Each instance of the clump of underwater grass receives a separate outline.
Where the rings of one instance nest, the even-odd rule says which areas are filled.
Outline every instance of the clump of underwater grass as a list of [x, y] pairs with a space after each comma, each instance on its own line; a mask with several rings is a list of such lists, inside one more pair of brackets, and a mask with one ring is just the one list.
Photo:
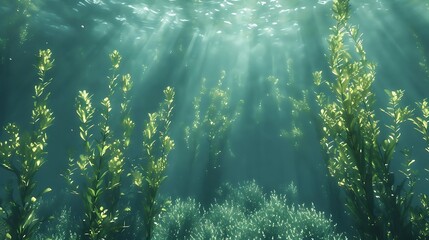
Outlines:
[[[202, 210], [200, 205], [190, 198], [185, 201], [176, 200], [168, 210], [161, 214], [154, 229], [154, 239], [161, 239], [169, 233], [177, 237], [176, 239], [294, 239], [348, 239], [342, 234], [336, 233], [335, 224], [321, 212], [317, 211], [314, 206], [309, 207], [288, 203], [286, 196], [273, 192], [267, 197], [259, 186], [254, 181], [241, 184], [237, 187], [228, 184], [223, 187], [221, 200], [213, 204], [206, 210]], [[251, 198], [243, 197], [246, 193], [250, 194]]]
[[[164, 212], [160, 214], [156, 223], [155, 229], [156, 229], [153, 234], [153, 239], [163, 239], [167, 240], [169, 239], [173, 240], [180, 239], [189, 239], [191, 235], [193, 230], [199, 225], [202, 218], [202, 208], [200, 204], [196, 203], [195, 199], [189, 199], [183, 200], [175, 200], [173, 204], [168, 208], [168, 212]], [[161, 227], [156, 227], [157, 226], [163, 226]]]
[[336, 233], [335, 226], [331, 219], [327, 218], [324, 213], [316, 210], [314, 206], [308, 207], [304, 205], [298, 205], [289, 203], [286, 196], [272, 192], [261, 209], [245, 219], [249, 219], [247, 223], [248, 227], [241, 234], [240, 239], [347, 239], [343, 234]]
[[249, 214], [259, 210], [265, 202], [265, 195], [262, 188], [254, 181], [248, 181], [238, 184], [238, 186], [234, 186], [228, 182], [223, 186], [219, 188], [217, 202], [220, 203], [228, 202], [232, 202], [240, 208], [244, 213]]
[[54, 59], [51, 59], [52, 52], [48, 49], [39, 51], [37, 68], [38, 72], [38, 82], [34, 88], [34, 93], [33, 97], [34, 101], [31, 117], [31, 131], [23, 133], [16, 124], [10, 123], [6, 125], [5, 130], [7, 138], [5, 142], [0, 142], [0, 166], [6, 171], [10, 173], [14, 176], [16, 181], [6, 186], [6, 199], [1, 202], [0, 212], [3, 212], [2, 216], [6, 225], [6, 234], [2, 236], [6, 239], [21, 240], [33, 238], [40, 225], [45, 219], [39, 217], [37, 213], [38, 207], [38, 203], [43, 194], [52, 191], [49, 187], [40, 192], [35, 190], [37, 187], [36, 176], [40, 169], [46, 163], [47, 130], [51, 125], [54, 119], [53, 114], [47, 104], [50, 94], [46, 89], [53, 79], [46, 78], [46, 74], [53, 66]]
[[240, 226], [246, 221], [246, 216], [242, 210], [238, 205], [233, 202], [225, 202], [221, 204], [216, 203], [210, 206], [210, 207], [204, 214], [204, 218], [208, 221], [214, 224], [218, 230], [217, 235], [218, 239], [235, 239], [239, 238], [240, 230], [244, 226]]
[[79, 240], [78, 236], [74, 228], [74, 220], [71, 215], [71, 209], [64, 207], [61, 211], [57, 213], [53, 216], [53, 220], [51, 220], [49, 224], [46, 228], [44, 233], [40, 233], [36, 236], [35, 240]]

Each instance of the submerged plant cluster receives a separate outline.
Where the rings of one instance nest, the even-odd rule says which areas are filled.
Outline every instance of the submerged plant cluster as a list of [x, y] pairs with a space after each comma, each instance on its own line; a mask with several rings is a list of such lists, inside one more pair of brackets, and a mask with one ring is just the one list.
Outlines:
[[[334, 81], [323, 80], [322, 72], [314, 72], [315, 85], [326, 85], [329, 90], [329, 95], [320, 90], [317, 94], [317, 101], [321, 108], [320, 115], [322, 122], [323, 135], [321, 143], [328, 155], [326, 163], [330, 174], [345, 191], [347, 208], [355, 223], [355, 227], [361, 239], [425, 239], [429, 238], [428, 223], [429, 215], [428, 198], [425, 193], [418, 194], [414, 191], [418, 179], [413, 165], [416, 161], [411, 156], [409, 150], [403, 150], [401, 155], [395, 154], [401, 135], [401, 126], [407, 122], [412, 122], [417, 131], [423, 135], [423, 139], [428, 143], [429, 108], [426, 99], [417, 104], [421, 111], [418, 116], [413, 116], [413, 111], [409, 106], [401, 107], [401, 101], [404, 96], [404, 90], [386, 90], [389, 99], [388, 106], [380, 110], [389, 117], [391, 123], [384, 125], [385, 129], [381, 128], [380, 120], [376, 117], [375, 104], [376, 97], [372, 89], [375, 78], [375, 65], [368, 60], [358, 28], [348, 22], [350, 15], [350, 7], [349, 0], [333, 0], [333, 16], [336, 23], [331, 29], [332, 33], [329, 38], [329, 52], [328, 62]], [[404, 159], [404, 169], [398, 175], [392, 166], [397, 159]], [[420, 198], [420, 204], [414, 203], [416, 197]]]
[[[108, 94], [101, 101], [99, 109], [94, 106], [91, 94], [84, 90], [80, 91], [76, 99], [76, 114], [80, 123], [79, 134], [84, 150], [74, 159], [71, 155], [68, 169], [63, 175], [69, 186], [69, 192], [80, 197], [83, 206], [82, 214], [76, 217], [79, 226], [59, 233], [71, 239], [116, 239], [127, 227], [125, 217], [127, 212], [131, 211], [131, 207], [125, 204], [123, 184], [127, 176], [132, 176], [134, 184], [142, 194], [136, 197], [136, 201], [141, 202], [135, 207], [144, 213], [143, 234], [145, 239], [150, 239], [155, 217], [159, 214], [164, 204], [158, 203], [157, 192], [165, 176], [169, 152], [174, 148], [174, 142], [168, 134], [174, 99], [174, 90], [170, 86], [164, 90], [165, 100], [160, 104], [159, 111], [150, 114], [143, 133], [144, 161], [134, 163], [134, 171], [127, 174], [124, 167], [127, 152], [135, 124], [130, 115], [130, 91], [133, 85], [130, 74], [118, 75], [122, 56], [115, 50], [110, 54], [111, 66], [111, 74], [107, 80]], [[48, 220], [50, 216], [42, 216], [37, 213], [41, 205], [41, 196], [53, 190], [49, 187], [42, 191], [38, 190], [36, 176], [42, 166], [46, 163], [47, 131], [54, 119], [53, 114], [48, 105], [50, 93], [47, 89], [52, 80], [45, 75], [53, 66], [52, 52], [48, 49], [39, 51], [38, 60], [38, 81], [34, 88], [33, 98], [34, 102], [31, 117], [31, 131], [24, 132], [15, 124], [11, 123], [4, 126], [6, 140], [0, 143], [0, 166], [14, 177], [14, 181], [5, 187], [6, 197], [0, 202], [1, 228], [2, 237], [15, 240], [35, 239], [37, 233]], [[119, 105], [120, 125], [123, 129], [118, 133], [114, 132], [113, 114]], [[117, 105], [112, 103], [112, 99], [119, 89], [121, 102]], [[64, 220], [66, 212], [62, 212], [59, 218]]]
[[6, 171], [13, 175], [15, 182], [5, 187], [6, 197], [1, 203], [0, 208], [0, 214], [4, 219], [7, 231], [3, 237], [7, 239], [30, 239], [34, 237], [35, 233], [45, 219], [42, 218], [37, 215], [38, 204], [42, 195], [51, 191], [50, 187], [42, 191], [37, 189], [36, 175], [40, 169], [46, 162], [47, 130], [51, 125], [54, 119], [52, 111], [47, 104], [50, 94], [46, 90], [52, 79], [47, 78], [46, 73], [52, 68], [53, 64], [50, 50], [40, 50], [38, 57], [39, 61], [36, 67], [38, 71], [38, 81], [34, 88], [33, 100], [34, 100], [30, 123], [32, 131], [24, 132], [15, 124], [11, 123], [7, 124], [4, 129], [7, 137], [5, 141], [0, 143], [0, 166]]
[[[1, 14], [5, 14], [4, 19], [7, 19], [7, 24], [3, 23], [1, 24], [2, 28], [0, 31], [0, 51], [4, 52], [8, 50], [13, 44], [17, 42], [22, 45], [26, 42], [28, 38], [30, 25], [29, 21], [31, 17], [34, 13], [36, 8], [34, 4], [31, 0], [19, 0], [15, 1], [4, 1], [1, 8], [7, 9], [11, 9], [11, 11], [3, 11], [3, 9], [0, 9]], [[5, 63], [6, 61], [5, 57], [3, 54], [0, 58], [0, 63]]]
[[[47, 76], [54, 64], [51, 50], [39, 50], [36, 67], [38, 74], [37, 82], [34, 87], [30, 126], [26, 128], [13, 123], [5, 124], [0, 143], [0, 166], [11, 180], [6, 186], [0, 202], [0, 238], [14, 240], [45, 239], [90, 240], [115, 239], [347, 239], [344, 234], [338, 233], [332, 220], [313, 207], [297, 204], [297, 189], [292, 183], [288, 188], [289, 194], [281, 194], [273, 191], [267, 194], [254, 181], [235, 186], [227, 184], [219, 188], [223, 162], [231, 152], [228, 141], [229, 133], [240, 112], [241, 104], [232, 104], [232, 93], [225, 83], [225, 70], [216, 85], [208, 89], [204, 80], [199, 96], [194, 99], [194, 113], [191, 125], [185, 128], [185, 139], [192, 161], [202, 158], [207, 159], [203, 181], [205, 200], [200, 204], [193, 198], [172, 200], [160, 197], [160, 189], [166, 178], [171, 153], [176, 145], [170, 134], [176, 92], [171, 86], [163, 90], [164, 98], [155, 112], [149, 113], [147, 121], [142, 125], [141, 156], [136, 158], [129, 156], [132, 137], [136, 124], [131, 116], [131, 94], [133, 83], [131, 75], [119, 73], [122, 59], [118, 51], [110, 53], [111, 68], [106, 83], [107, 93], [98, 104], [93, 95], [85, 90], [79, 91], [76, 98], [76, 114], [79, 122], [78, 133], [82, 146], [78, 153], [69, 157], [69, 166], [63, 175], [68, 184], [68, 192], [80, 202], [80, 208], [68, 206], [50, 216], [39, 211], [45, 203], [43, 196], [53, 191], [50, 187], [41, 188], [37, 182], [37, 176], [47, 161], [48, 128], [54, 123], [54, 114], [49, 106], [50, 94], [48, 88], [53, 80]], [[354, 221], [353, 232], [361, 239], [429, 239], [429, 196], [425, 193], [417, 193], [415, 189], [421, 182], [414, 165], [416, 161], [408, 149], [398, 150], [404, 124], [410, 123], [421, 135], [429, 153], [429, 102], [425, 99], [417, 103], [418, 111], [400, 104], [406, 93], [402, 90], [386, 90], [389, 100], [386, 108], [381, 110], [391, 120], [386, 125], [377, 115], [373, 88], [376, 72], [375, 64], [368, 60], [358, 28], [350, 23], [350, 0], [333, 0], [333, 15], [335, 22], [328, 41], [329, 51], [328, 62], [333, 80], [326, 80], [321, 71], [313, 73], [318, 90], [314, 95], [320, 110], [322, 136], [321, 143], [327, 154], [325, 163], [330, 175], [344, 191], [344, 200], [349, 214]], [[267, 95], [255, 100], [257, 120], [266, 113], [264, 107], [273, 102], [278, 115], [283, 113], [285, 104], [290, 104], [290, 122], [278, 135], [288, 138], [298, 145], [303, 136], [301, 114], [311, 111], [308, 91], [301, 91], [299, 96], [283, 96], [278, 78], [270, 76], [266, 79]], [[26, 40], [26, 20], [30, 15], [31, 1], [18, 1], [16, 7], [23, 24], [19, 32], [20, 45]], [[11, 40], [1, 34], [0, 49], [5, 50]], [[293, 83], [292, 59], [287, 64], [290, 84]], [[398, 172], [393, 166], [398, 159], [402, 161], [404, 168]], [[420, 67], [427, 73], [427, 61], [423, 56]]]
[[[69, 158], [69, 167], [63, 175], [69, 186], [68, 191], [79, 198], [83, 207], [78, 211], [74, 211], [71, 207], [67, 207], [51, 216], [39, 214], [40, 209], [47, 202], [42, 200], [42, 195], [51, 191], [50, 187], [38, 193], [35, 178], [40, 169], [46, 162], [47, 129], [54, 120], [52, 111], [47, 107], [50, 93], [46, 90], [52, 80], [45, 75], [53, 66], [54, 61], [50, 50], [44, 50], [39, 53], [38, 68], [39, 82], [35, 87], [31, 126], [33, 130], [26, 134], [21, 134], [16, 125], [8, 124], [5, 128], [8, 138], [0, 144], [1, 150], [1, 166], [15, 176], [15, 182], [7, 187], [7, 198], [1, 202], [1, 232], [6, 239], [91, 239], [175, 239], [179, 238], [212, 239], [289, 239], [306, 238], [329, 239], [344, 239], [343, 234], [335, 234], [335, 225], [313, 207], [309, 208], [286, 201], [286, 196], [273, 192], [267, 196], [255, 182], [246, 183], [237, 187], [226, 185], [217, 191], [218, 200], [205, 211], [194, 200], [180, 201], [162, 200], [158, 195], [159, 188], [166, 177], [166, 170], [168, 163], [168, 156], [175, 146], [174, 142], [168, 134], [171, 121], [175, 91], [168, 86], [164, 91], [164, 100], [160, 105], [158, 111], [150, 114], [143, 128], [143, 157], [132, 162], [132, 170], [128, 172], [125, 167], [128, 149], [135, 124], [130, 115], [130, 97], [129, 92], [133, 88], [130, 74], [118, 74], [122, 57], [115, 50], [109, 55], [111, 62], [111, 73], [107, 80], [108, 93], [101, 101], [99, 105], [94, 103], [93, 96], [85, 90], [79, 91], [76, 100], [76, 114], [79, 121], [79, 136], [83, 146], [81, 153]], [[216, 88], [212, 93], [213, 100], [209, 105], [203, 122], [222, 122], [215, 119], [215, 111], [217, 104], [228, 105], [221, 99], [226, 93]], [[113, 131], [116, 118], [112, 117], [117, 111], [120, 115], [119, 124], [123, 129], [118, 132]], [[126, 177], [131, 177], [131, 184], [136, 187], [130, 193], [129, 186], [124, 185]], [[120, 104], [113, 104], [111, 98], [120, 93]], [[216, 139], [214, 129], [207, 137]], [[125, 191], [132, 194], [126, 196]]]
[[219, 195], [216, 202], [205, 209], [193, 199], [175, 200], [165, 213], [160, 215], [154, 230], [154, 239], [277, 239], [348, 239], [342, 234], [336, 233], [335, 224], [321, 212], [317, 211], [314, 206], [308, 207], [291, 203], [288, 195], [273, 192], [266, 194], [254, 181], [235, 186], [227, 184], [219, 189]]

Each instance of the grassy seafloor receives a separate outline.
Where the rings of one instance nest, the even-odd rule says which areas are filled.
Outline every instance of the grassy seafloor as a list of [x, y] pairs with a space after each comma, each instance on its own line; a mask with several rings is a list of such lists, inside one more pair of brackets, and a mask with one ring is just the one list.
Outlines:
[[[246, 182], [236, 186], [226, 184], [220, 188], [215, 202], [206, 208], [192, 198], [183, 199], [176, 199], [167, 205], [164, 212], [157, 216], [156, 223], [153, 233], [152, 239], [333, 239], [347, 239], [344, 234], [338, 233], [335, 224], [323, 213], [316, 210], [314, 206], [306, 206], [298, 204], [292, 200], [297, 196], [296, 187], [292, 184], [281, 192], [275, 192], [265, 193], [263, 189], [254, 182]], [[77, 229], [73, 221], [71, 210], [66, 207], [56, 214], [55, 219], [44, 227], [44, 233], [39, 235], [34, 239], [80, 239], [76, 233]], [[142, 226], [142, 220], [138, 214], [133, 223], [125, 228], [122, 237], [129, 239], [141, 239], [140, 229], [132, 226]]]
[[[302, 3], [298, 1], [127, 1], [71, 1], [61, 4], [27, 0], [7, 0], [0, 7], [0, 100], [1, 104], [0, 180], [4, 188], [0, 193], [0, 238], [17, 240], [28, 239], [396, 239], [429, 239], [429, 200], [427, 188], [429, 141], [429, 105], [426, 98], [429, 81], [427, 34], [429, 4], [424, 1], [361, 1], [339, 0]], [[379, 30], [376, 34], [361, 35], [368, 29]]]

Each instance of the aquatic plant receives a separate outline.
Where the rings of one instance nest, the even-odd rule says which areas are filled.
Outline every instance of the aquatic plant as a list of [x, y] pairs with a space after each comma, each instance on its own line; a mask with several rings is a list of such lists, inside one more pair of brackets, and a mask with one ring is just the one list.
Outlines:
[[421, 113], [421, 117], [415, 117], [410, 119], [413, 124], [415, 125], [415, 129], [421, 134], [424, 141], [426, 142], [427, 146], [425, 149], [428, 153], [429, 151], [429, 103], [427, 99], [422, 100], [422, 101], [417, 103], [418, 109], [419, 109]]
[[47, 90], [47, 88], [53, 79], [45, 77], [47, 73], [53, 66], [52, 52], [48, 49], [39, 51], [38, 60], [36, 67], [38, 71], [38, 81], [34, 88], [33, 100], [34, 101], [30, 124], [31, 131], [27, 132], [22, 132], [20, 128], [14, 123], [9, 123], [4, 127], [6, 140], [0, 143], [0, 164], [1, 168], [12, 175], [15, 181], [5, 187], [6, 191], [6, 198], [1, 202], [0, 211], [7, 227], [7, 232], [5, 236], [0, 236], [6, 239], [21, 240], [33, 238], [38, 228], [46, 219], [39, 217], [37, 212], [38, 208], [38, 203], [43, 194], [52, 191], [49, 187], [42, 191], [38, 191], [36, 177], [40, 169], [46, 162], [47, 130], [51, 125], [54, 119], [52, 111], [48, 106], [48, 102], [50, 94]]
[[[266, 120], [273, 116], [277, 116], [275, 119], [283, 117], [287, 117], [287, 121], [281, 121], [278, 132], [279, 136], [284, 138], [289, 141], [293, 142], [293, 147], [299, 147], [304, 135], [303, 129], [305, 129], [302, 119], [306, 117], [304, 114], [310, 112], [310, 108], [308, 94], [308, 90], [300, 90], [295, 80], [293, 61], [291, 58], [287, 60], [286, 68], [287, 76], [281, 78], [271, 75], [265, 78], [263, 87], [264, 91], [260, 94], [252, 95], [252, 100], [255, 104], [254, 120], [259, 126], [263, 120]], [[270, 122], [270, 126], [274, 123]]]
[[[167, 211], [160, 215], [158, 223], [155, 227], [154, 234], [155, 239], [168, 239], [163, 237], [168, 233], [178, 237], [173, 239], [348, 239], [342, 234], [336, 233], [335, 226], [330, 219], [326, 218], [325, 214], [316, 210], [314, 206], [308, 207], [289, 203], [284, 195], [273, 192], [267, 198], [262, 189], [254, 181], [241, 184], [237, 187], [227, 184], [218, 191], [222, 191], [221, 200], [213, 204], [206, 210], [201, 210], [201, 206], [191, 199], [184, 201], [178, 200], [173, 203]], [[251, 193], [252, 202], [249, 206], [249, 199], [245, 197], [245, 193]]]
[[252, 227], [245, 228], [249, 231], [243, 233], [242, 239], [347, 239], [343, 234], [337, 234], [332, 220], [327, 218], [322, 212], [317, 211], [313, 205], [310, 208], [303, 205], [290, 204], [286, 196], [272, 192], [261, 209], [254, 214], [250, 219], [248, 224], [252, 226]]
[[290, 114], [291, 118], [290, 122], [286, 128], [281, 129], [280, 136], [284, 137], [289, 140], [293, 141], [294, 147], [298, 147], [303, 139], [304, 134], [303, 131], [304, 127], [301, 120], [304, 113], [310, 112], [310, 107], [308, 101], [308, 90], [303, 90], [298, 94], [302, 96], [296, 97], [290, 97], [287, 99], [289, 103], [290, 107]]
[[8, 45], [9, 47], [11, 43], [17, 42], [22, 45], [27, 39], [28, 35], [29, 21], [28, 21], [32, 14], [37, 8], [31, 0], [15, 0], [13, 1], [5, 1], [2, 6], [1, 13], [3, 19], [7, 20], [7, 23], [2, 23], [2, 29], [0, 32], [0, 49], [4, 51]]
[[221, 239], [222, 234], [221, 229], [218, 228], [216, 224], [209, 220], [203, 218], [192, 232], [191, 239], [212, 240]]
[[45, 225], [45, 232], [37, 234], [34, 240], [79, 240], [78, 236], [74, 228], [74, 222], [72, 217], [70, 208], [64, 207], [61, 211], [56, 213], [53, 218], [49, 223], [47, 227]]
[[417, 34], [413, 34], [414, 37], [416, 41], [416, 47], [418, 51], [419, 55], [419, 66], [420, 68], [424, 73], [427, 81], [429, 81], [429, 63], [427, 57], [425, 56], [425, 52], [427, 52], [427, 50], [425, 46], [420, 38]]
[[206, 219], [214, 224], [218, 230], [218, 239], [238, 239], [241, 229], [248, 225], [244, 225], [246, 220], [246, 215], [238, 205], [233, 202], [228, 201], [223, 203], [218, 203], [212, 204], [204, 215], [205, 219]]
[[233, 105], [231, 102], [231, 96], [230, 89], [224, 85], [225, 82], [226, 72], [222, 71], [216, 86], [212, 88], [208, 92], [206, 85], [206, 80], [204, 78], [199, 96], [195, 97], [193, 104], [195, 113], [193, 123], [189, 126], [185, 128], [185, 138], [187, 145], [187, 147], [193, 151], [193, 158], [196, 159], [199, 157], [201, 146], [201, 142], [207, 142], [208, 148], [208, 162], [210, 166], [209, 168], [215, 168], [220, 166], [222, 157], [226, 150], [227, 136], [232, 124], [236, 120], [238, 113], [234, 112]]
[[[420, 207], [412, 209], [414, 210], [411, 214], [411, 221], [413, 225], [413, 229], [416, 234], [417, 239], [427, 239], [429, 236], [429, 197], [426, 193], [422, 193], [419, 197], [420, 197]], [[423, 139], [426, 143], [425, 151], [429, 153], [429, 104], [426, 98], [420, 102], [416, 103], [421, 114], [421, 117], [417, 116], [410, 119], [414, 125], [416, 130], [421, 134]], [[409, 165], [411, 165], [415, 160], [410, 158]], [[414, 177], [411, 184], [415, 184], [415, 179]], [[425, 168], [425, 172], [429, 172], [429, 169]], [[412, 171], [411, 169], [406, 172]]]
[[[332, 33], [329, 38], [329, 48], [330, 54], [328, 58], [330, 69], [335, 80], [331, 82], [322, 80], [322, 72], [314, 73], [315, 82], [318, 86], [323, 83], [329, 87], [330, 93], [334, 94], [334, 100], [330, 99], [321, 92], [317, 97], [321, 109], [320, 114], [322, 121], [324, 135], [321, 142], [328, 154], [327, 164], [330, 175], [336, 179], [340, 187], [344, 188], [346, 195], [346, 205], [355, 222], [361, 239], [416, 239], [416, 234], [412, 230], [412, 224], [409, 219], [412, 212], [413, 182], [412, 175], [406, 175], [405, 179], [398, 184], [392, 169], [391, 165], [400, 136], [400, 125], [410, 117], [412, 112], [408, 107], [400, 107], [400, 102], [404, 94], [403, 90], [391, 91], [386, 91], [390, 100], [387, 108], [382, 111], [392, 120], [392, 124], [386, 125], [388, 132], [382, 135], [374, 110], [375, 95], [372, 90], [372, 85], [375, 79], [375, 65], [367, 60], [366, 53], [363, 47], [361, 35], [356, 27], [348, 23], [350, 12], [349, 0], [334, 0], [332, 11], [336, 23], [331, 29]], [[346, 48], [349, 41], [356, 52], [351, 52]], [[408, 169], [412, 165], [413, 161], [408, 161]], [[388, 136], [382, 141], [378, 140], [383, 136]]]
[[8, 230], [7, 227], [6, 222], [4, 220], [3, 212], [1, 212], [0, 215], [0, 236], [6, 236]]
[[220, 186], [220, 180], [219, 175], [222, 168], [222, 160], [226, 158], [230, 152], [230, 148], [228, 140], [228, 135], [232, 125], [240, 113], [234, 109], [234, 105], [231, 101], [231, 92], [229, 88], [225, 86], [225, 82], [226, 72], [222, 70], [220, 78], [215, 86], [208, 91], [206, 87], [206, 81], [204, 78], [200, 93], [193, 102], [195, 115], [192, 124], [185, 128], [185, 140], [190, 151], [192, 163], [198, 159], [202, 160], [206, 163], [204, 179], [204, 196], [206, 204], [213, 199], [214, 191]]
[[262, 188], [258, 185], [257, 185], [255, 180], [251, 181], [246, 181], [235, 186], [229, 183], [224, 184], [223, 186], [219, 188], [218, 192], [217, 203], [233, 202], [236, 206], [240, 208], [240, 210], [246, 214], [253, 213], [257, 211], [261, 208], [265, 201], [265, 195]]
[[290, 216], [291, 218], [290, 222], [301, 227], [300, 231], [302, 235], [301, 239], [346, 239], [345, 235], [340, 233], [340, 234], [335, 233], [335, 224], [333, 224], [332, 220], [326, 217], [324, 213], [316, 210], [315, 206], [312, 204], [310, 208], [304, 205], [290, 206], [289, 209], [290, 212], [294, 212], [294, 214]]
[[296, 203], [298, 202], [298, 189], [294, 182], [292, 180], [292, 182], [283, 188], [284, 193], [285, 195], [289, 201], [289, 202]]
[[[76, 102], [76, 112], [80, 122], [79, 131], [80, 137], [83, 143], [84, 150], [77, 161], [70, 163], [71, 169], [69, 175], [77, 171], [84, 180], [83, 187], [75, 183], [72, 176], [68, 175], [66, 178], [72, 188], [72, 192], [79, 195], [82, 199], [84, 204], [84, 209], [83, 226], [81, 237], [84, 239], [111, 239], [113, 234], [123, 229], [123, 227], [119, 221], [122, 210], [118, 210], [118, 204], [122, 195], [121, 190], [121, 179], [124, 173], [125, 153], [130, 143], [130, 136], [134, 127], [134, 123], [130, 117], [130, 108], [129, 104], [130, 98], [128, 94], [132, 86], [131, 76], [127, 74], [120, 79], [118, 72], [120, 66], [121, 58], [120, 54], [115, 50], [109, 55], [111, 62], [111, 69], [112, 73], [108, 80], [108, 94], [101, 102], [101, 107], [99, 111], [100, 116], [100, 120], [95, 126], [94, 120], [95, 114], [97, 109], [92, 105], [92, 96], [85, 90], [79, 92]], [[123, 129], [120, 134], [114, 135], [111, 118], [113, 107], [111, 104], [111, 100], [118, 87], [121, 91], [122, 95], [122, 100], [120, 104], [121, 123]], [[96, 138], [93, 133], [97, 126], [100, 135]], [[121, 80], [121, 86], [117, 83]]]
[[149, 119], [144, 128], [143, 133], [143, 153], [145, 162], [140, 162], [135, 165], [132, 174], [134, 185], [137, 187], [141, 197], [138, 201], [143, 212], [143, 219], [144, 239], [152, 239], [152, 234], [156, 218], [160, 212], [164, 209], [166, 203], [158, 201], [158, 191], [162, 183], [167, 177], [165, 173], [168, 165], [168, 156], [175, 146], [174, 142], [168, 134], [171, 122], [174, 97], [175, 93], [173, 88], [167, 87], [163, 92], [165, 97], [158, 111], [153, 113], [149, 113]]
[[200, 223], [202, 216], [202, 208], [200, 204], [196, 203], [194, 199], [189, 198], [185, 200], [175, 200], [173, 204], [169, 207], [167, 211], [162, 213], [158, 216], [159, 220], [156, 224], [163, 227], [154, 227], [153, 239], [163, 239], [167, 240], [190, 239], [192, 232]]
[[270, 76], [265, 80], [267, 81], [269, 85], [269, 89], [268, 91], [270, 96], [274, 99], [277, 110], [280, 111], [282, 110], [282, 104], [285, 98], [285, 96], [281, 93], [280, 89], [281, 89], [279, 81], [279, 78], [278, 78], [274, 76]]

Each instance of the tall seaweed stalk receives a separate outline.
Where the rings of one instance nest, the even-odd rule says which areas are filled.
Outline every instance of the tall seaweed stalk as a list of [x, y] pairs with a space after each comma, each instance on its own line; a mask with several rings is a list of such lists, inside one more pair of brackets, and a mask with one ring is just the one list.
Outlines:
[[[417, 234], [416, 239], [429, 239], [429, 197], [426, 193], [422, 193], [419, 197], [420, 197], [420, 206], [415, 208], [411, 216], [411, 220], [413, 224], [413, 229]], [[427, 98], [417, 103], [418, 108], [422, 116], [417, 116], [410, 119], [414, 125], [416, 130], [421, 134], [423, 139], [426, 143], [425, 151], [429, 153], [429, 104]], [[429, 168], [425, 168], [425, 172], [429, 172]]]
[[52, 68], [54, 60], [51, 57], [52, 52], [48, 49], [39, 51], [37, 68], [38, 72], [38, 83], [35, 85], [33, 97], [34, 102], [31, 117], [31, 131], [22, 133], [17, 125], [12, 123], [7, 124], [4, 128], [7, 136], [6, 141], [0, 143], [0, 166], [15, 177], [16, 182], [11, 185], [6, 185], [6, 200], [1, 202], [0, 210], [3, 214], [7, 229], [6, 236], [0, 236], [1, 238], [15, 240], [23, 240], [32, 239], [44, 219], [39, 217], [37, 213], [41, 196], [45, 193], [51, 191], [49, 187], [42, 191], [37, 190], [37, 185], [36, 176], [40, 169], [46, 163], [47, 130], [51, 125], [54, 119], [52, 111], [47, 105], [50, 94], [46, 89], [53, 79], [46, 78], [46, 73]]
[[185, 128], [185, 140], [193, 162], [199, 159], [204, 161], [206, 164], [204, 171], [203, 187], [204, 197], [203, 202], [208, 203], [213, 200], [216, 189], [220, 188], [221, 180], [220, 176], [223, 169], [223, 161], [231, 151], [229, 147], [228, 136], [232, 126], [239, 114], [236, 110], [231, 100], [231, 91], [226, 85], [226, 72], [222, 70], [220, 78], [215, 86], [208, 91], [206, 85], [206, 81], [204, 78], [199, 95], [194, 100], [194, 118], [192, 124]]
[[113, 107], [111, 104], [111, 100], [117, 90], [120, 80], [118, 72], [121, 59], [119, 53], [115, 50], [110, 55], [112, 73], [108, 80], [108, 94], [101, 102], [101, 106], [99, 113], [101, 118], [97, 125], [99, 132], [99, 136], [95, 137], [93, 133], [95, 127], [93, 122], [96, 111], [92, 104], [92, 96], [85, 90], [79, 92], [77, 99], [77, 108], [76, 112], [80, 122], [79, 131], [80, 137], [83, 142], [84, 150], [76, 163], [77, 167], [76, 169], [84, 179], [85, 183], [81, 190], [70, 177], [69, 179], [70, 183], [74, 188], [74, 193], [80, 195], [83, 201], [85, 213], [83, 219], [82, 239], [100, 240], [101, 239], [114, 239], [113, 235], [123, 229], [120, 220], [121, 212], [118, 208], [118, 204], [122, 195], [121, 190], [121, 180], [124, 170], [125, 153], [130, 143], [130, 136], [134, 127], [134, 123], [130, 117], [129, 95], [132, 85], [130, 74], [123, 75], [121, 79], [121, 84], [122, 100], [120, 105], [122, 132], [119, 136], [114, 134], [113, 130], [113, 124], [111, 119]]
[[[321, 110], [320, 115], [322, 120], [324, 136], [321, 142], [328, 154], [327, 164], [330, 175], [336, 179], [340, 187], [344, 188], [346, 195], [346, 205], [355, 222], [361, 239], [415, 239], [410, 223], [411, 203], [413, 192], [412, 188], [406, 188], [407, 178], [398, 185], [395, 181], [395, 176], [391, 168], [394, 153], [400, 137], [400, 124], [409, 118], [412, 111], [407, 107], [403, 108], [399, 107], [404, 92], [400, 90], [396, 91], [386, 91], [390, 99], [388, 107], [383, 111], [393, 120], [391, 125], [386, 126], [388, 130], [386, 139], [381, 141], [379, 122], [375, 115], [374, 108], [375, 96], [372, 90], [372, 86], [375, 79], [375, 65], [367, 60], [361, 37], [357, 27], [349, 24], [350, 10], [349, 0], [333, 0], [333, 16], [336, 23], [331, 29], [332, 33], [329, 38], [329, 48], [330, 54], [328, 58], [330, 68], [335, 81], [322, 81], [322, 72], [313, 73], [317, 85], [324, 83], [329, 87], [330, 93], [334, 95], [334, 100], [320, 92], [317, 97]], [[351, 52], [346, 48], [349, 41], [355, 51]]]
[[207, 142], [208, 148], [208, 168], [220, 168], [222, 158], [227, 150], [227, 136], [231, 128], [232, 123], [236, 120], [238, 114], [233, 111], [231, 100], [231, 92], [229, 88], [225, 86], [226, 71], [222, 71], [219, 79], [217, 85], [212, 88], [208, 92], [206, 85], [206, 79], [203, 79], [202, 86], [199, 95], [195, 98], [193, 102], [195, 114], [192, 124], [185, 128], [185, 139], [187, 146], [192, 152], [193, 161], [202, 155], [204, 155], [200, 152], [202, 143]]
[[158, 201], [158, 191], [163, 181], [167, 178], [166, 173], [169, 153], [174, 149], [175, 145], [174, 141], [168, 134], [170, 127], [175, 93], [172, 87], [167, 87], [164, 91], [165, 101], [161, 103], [158, 111], [153, 113], [149, 113], [149, 119], [144, 128], [143, 135], [143, 150], [145, 162], [137, 163], [132, 173], [134, 185], [137, 187], [140, 194], [142, 196], [140, 204], [143, 211], [143, 219], [144, 239], [152, 239], [152, 234], [154, 227], [155, 219], [167, 203]]

